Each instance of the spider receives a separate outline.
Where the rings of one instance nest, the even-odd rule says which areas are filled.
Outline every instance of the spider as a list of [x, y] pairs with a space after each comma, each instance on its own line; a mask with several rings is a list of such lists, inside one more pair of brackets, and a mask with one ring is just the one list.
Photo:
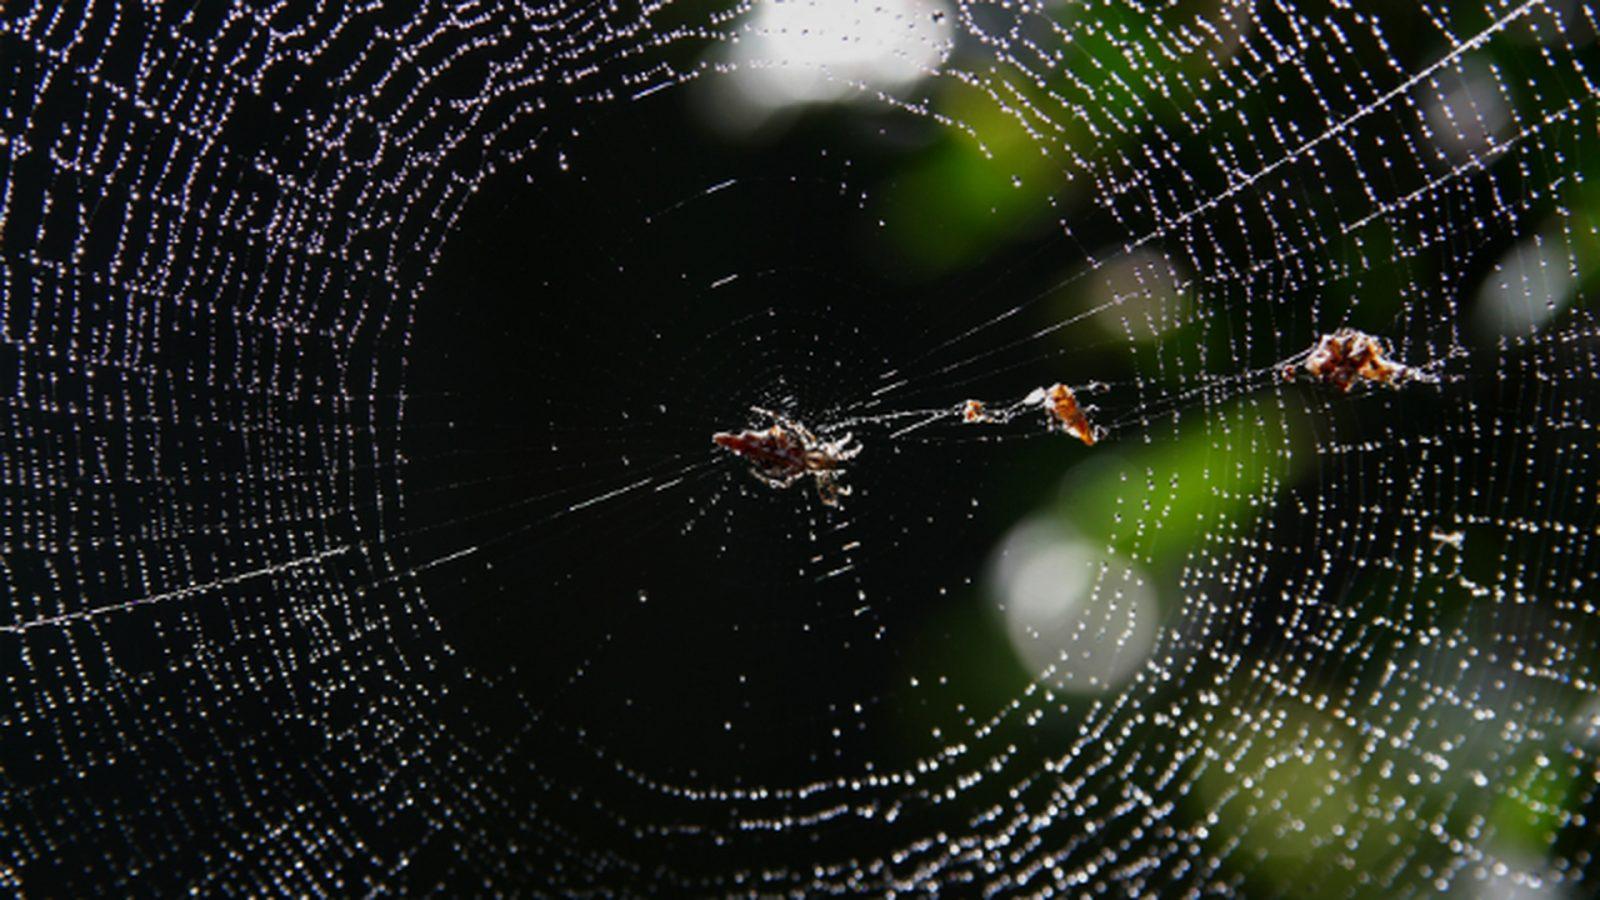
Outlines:
[[711, 437], [714, 444], [746, 459], [755, 478], [776, 489], [788, 488], [807, 475], [813, 476], [820, 501], [827, 506], [838, 506], [840, 497], [850, 495], [850, 488], [840, 483], [839, 478], [845, 463], [859, 454], [862, 448], [849, 433], [836, 440], [823, 441], [802, 424], [781, 414], [758, 407], [752, 407], [752, 412], [773, 422], [767, 429], [716, 433]]
[[1285, 381], [1293, 380], [1301, 371], [1347, 394], [1358, 380], [1394, 385], [1407, 381], [1422, 381], [1429, 380], [1423, 373], [1389, 358], [1390, 350], [1386, 341], [1355, 329], [1342, 328], [1332, 333], [1323, 335], [1301, 364], [1284, 366], [1282, 374]]

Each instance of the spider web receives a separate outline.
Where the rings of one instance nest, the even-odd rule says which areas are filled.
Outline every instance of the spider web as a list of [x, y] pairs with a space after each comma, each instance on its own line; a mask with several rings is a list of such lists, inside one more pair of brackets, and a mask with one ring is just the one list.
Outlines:
[[[1466, 889], [1487, 896], [1593, 894], [1600, 685], [1595, 667], [1597, 325], [1595, 7], [1571, 0], [1476, 4], [799, 2], [611, 4], [36, 4], [0, 3], [0, 359], [6, 384], [0, 557], [6, 760], [0, 772], [0, 884], [25, 892], [868, 892], [1387, 895]], [[841, 508], [823, 506], [808, 481], [777, 491], [709, 444], [711, 433], [767, 426], [759, 407], [861, 445]], [[1320, 337], [1343, 327], [1371, 333], [1424, 379], [1338, 390], [1300, 367]], [[1091, 447], [1064, 435], [1023, 398], [1056, 382], [1072, 387], [1102, 437]], [[1006, 415], [963, 423], [966, 399]]]

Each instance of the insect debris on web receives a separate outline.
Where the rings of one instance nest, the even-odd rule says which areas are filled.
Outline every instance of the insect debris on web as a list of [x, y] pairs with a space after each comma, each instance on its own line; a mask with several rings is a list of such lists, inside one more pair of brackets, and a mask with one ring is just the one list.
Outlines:
[[765, 429], [749, 429], [738, 432], [715, 432], [711, 438], [714, 444], [746, 460], [754, 477], [776, 490], [788, 488], [806, 476], [813, 477], [819, 499], [824, 505], [837, 507], [841, 497], [851, 494], [850, 488], [839, 481], [846, 463], [860, 454], [862, 447], [849, 432], [839, 439], [823, 440], [801, 423], [782, 414], [753, 406], [751, 411], [773, 423]]
[[1288, 363], [1282, 370], [1283, 381], [1293, 381], [1302, 373], [1347, 394], [1359, 380], [1395, 386], [1408, 382], [1429, 382], [1435, 379], [1418, 369], [1393, 360], [1391, 349], [1386, 340], [1352, 328], [1342, 328], [1331, 333], [1322, 335], [1301, 361]]
[[[1076, 438], [1088, 446], [1092, 446], [1104, 435], [1104, 431], [1089, 420], [1088, 410], [1080, 404], [1074, 391], [1064, 384], [1056, 383], [1047, 388], [1037, 388], [1020, 401], [994, 410], [982, 401], [974, 399], [965, 400], [956, 410], [964, 424], [1002, 424], [1010, 421], [1018, 415], [1033, 408], [1043, 408], [1049, 428]], [[940, 418], [936, 416], [901, 432], [913, 430]], [[1104, 387], [1095, 383], [1090, 385], [1090, 390]]]
[[985, 404], [981, 400], [969, 399], [962, 404], [961, 413], [963, 422], [968, 424], [985, 423], [995, 423], [1000, 420], [990, 414]]
[[1084, 408], [1079, 403], [1073, 390], [1060, 382], [1046, 388], [1035, 389], [1023, 401], [1024, 406], [1040, 406], [1045, 410], [1050, 427], [1079, 440], [1087, 446], [1093, 446], [1103, 435], [1102, 430], [1090, 422]]

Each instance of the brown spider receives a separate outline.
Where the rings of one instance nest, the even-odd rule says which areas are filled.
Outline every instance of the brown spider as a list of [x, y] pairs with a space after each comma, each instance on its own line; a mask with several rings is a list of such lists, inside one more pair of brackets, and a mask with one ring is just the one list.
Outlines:
[[807, 475], [813, 476], [820, 501], [827, 506], [838, 506], [840, 497], [850, 495], [850, 488], [838, 482], [844, 463], [858, 455], [862, 448], [849, 433], [837, 440], [823, 441], [802, 424], [781, 414], [754, 406], [752, 412], [771, 421], [772, 425], [765, 429], [714, 433], [712, 443], [748, 460], [753, 477], [776, 489], [788, 488]]

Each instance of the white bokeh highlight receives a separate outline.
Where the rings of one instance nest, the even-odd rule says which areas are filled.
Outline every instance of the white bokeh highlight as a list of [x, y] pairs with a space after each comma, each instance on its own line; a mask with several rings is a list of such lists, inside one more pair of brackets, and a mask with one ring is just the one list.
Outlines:
[[950, 8], [941, 0], [885, 0], [872, 4], [842, 4], [825, 0], [771, 0], [754, 4], [731, 40], [709, 60], [716, 73], [701, 96], [701, 114], [716, 128], [734, 133], [754, 131], [808, 106], [897, 95], [937, 72], [951, 53], [954, 34]]
[[990, 566], [989, 590], [1012, 650], [1032, 676], [1057, 688], [1076, 693], [1101, 693], [1124, 685], [1146, 663], [1156, 637], [1159, 614], [1158, 599], [1141, 569], [1123, 561], [1111, 560], [1082, 537], [1049, 520], [1038, 518], [1020, 524], [1001, 544]]
[[1574, 297], [1579, 281], [1578, 268], [1571, 245], [1561, 236], [1537, 234], [1514, 245], [1497, 263], [1476, 294], [1471, 311], [1471, 321], [1476, 332], [1486, 340], [1527, 335], [1547, 325]]

